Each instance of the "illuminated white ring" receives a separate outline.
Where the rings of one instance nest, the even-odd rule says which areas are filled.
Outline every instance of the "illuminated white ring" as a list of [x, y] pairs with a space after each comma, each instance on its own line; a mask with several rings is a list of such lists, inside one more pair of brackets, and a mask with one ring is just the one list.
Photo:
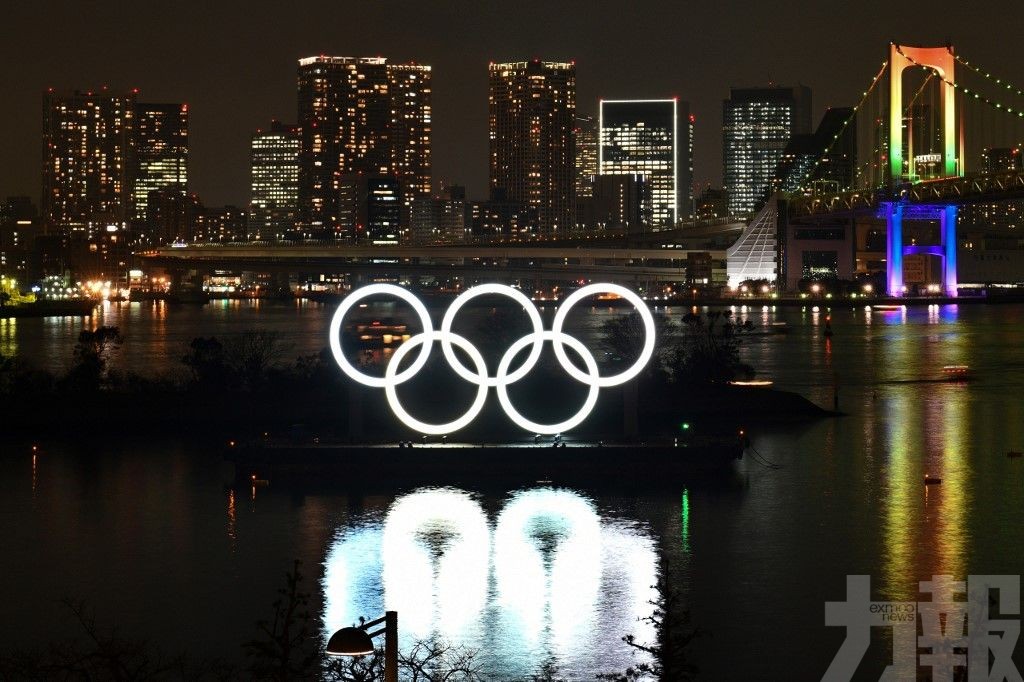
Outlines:
[[[392, 372], [392, 379], [371, 376], [357, 370], [344, 355], [341, 346], [341, 330], [343, 318], [354, 305], [366, 297], [381, 294], [394, 296], [408, 303], [419, 317], [424, 333], [429, 334], [433, 331], [432, 322], [427, 308], [414, 294], [396, 285], [381, 283], [374, 283], [361, 288], [347, 295], [332, 318], [329, 331], [329, 343], [333, 357], [345, 374], [354, 380], [364, 385], [377, 388], [385, 387], [406, 381], [419, 371], [427, 362], [433, 338], [428, 337], [420, 354], [406, 370], [396, 375]], [[399, 347], [400, 351], [408, 342]]]
[[[561, 365], [570, 376], [583, 383], [592, 383], [598, 387], [610, 387], [620, 385], [639, 375], [650, 360], [653, 355], [655, 343], [655, 326], [653, 317], [643, 300], [634, 292], [622, 286], [609, 283], [595, 283], [580, 288], [567, 297], [559, 307], [553, 320], [552, 331], [555, 336], [553, 343], [556, 355]], [[571, 307], [586, 297], [599, 293], [610, 293], [623, 298], [633, 305], [640, 315], [645, 331], [644, 345], [636, 362], [628, 369], [618, 374], [606, 377], [589, 376], [578, 369], [568, 358], [562, 346], [562, 339], [574, 338], [563, 333], [562, 329]]]
[[[414, 336], [397, 348], [385, 369], [384, 386], [388, 402], [395, 415], [407, 426], [422, 433], [432, 435], [444, 435], [465, 427], [477, 416], [482, 409], [487, 398], [488, 388], [484, 382], [472, 381], [478, 385], [477, 396], [467, 412], [457, 419], [445, 424], [430, 424], [416, 419], [409, 414], [400, 403], [397, 394], [398, 377], [397, 370], [403, 358], [416, 346], [423, 344], [425, 348], [434, 340], [445, 340], [464, 349], [478, 369], [478, 377], [486, 377], [487, 371], [484, 359], [478, 350], [466, 339], [453, 333], [436, 331], [431, 330]], [[419, 356], [423, 359], [428, 355], [425, 349]]]
[[527, 359], [521, 367], [504, 379], [505, 383], [513, 383], [521, 379], [536, 365], [543, 349], [543, 342], [539, 336], [543, 331], [543, 322], [539, 312], [531, 300], [520, 291], [510, 286], [494, 283], [489, 283], [473, 287], [465, 291], [453, 301], [443, 317], [440, 329], [443, 334], [440, 338], [441, 346], [446, 359], [456, 373], [465, 380], [474, 383], [482, 382], [485, 386], [496, 387], [499, 381], [497, 377], [489, 377], [485, 371], [483, 375], [475, 375], [465, 368], [456, 355], [446, 334], [450, 333], [457, 312], [471, 299], [481, 295], [494, 294], [506, 296], [521, 304], [528, 315], [533, 326], [534, 345]]
[[[597, 381], [600, 377], [596, 361], [585, 345], [574, 337], [552, 330], [524, 336], [513, 343], [503, 356], [498, 366], [496, 387], [499, 401], [506, 414], [515, 424], [528, 431], [539, 434], [555, 434], [570, 430], [583, 422], [595, 406], [600, 388]], [[552, 341], [557, 350], [562, 342], [567, 344], [582, 357], [590, 376], [578, 373], [585, 378], [579, 381], [589, 386], [588, 395], [581, 409], [574, 415], [563, 422], [547, 425], [534, 422], [523, 417], [512, 404], [508, 394], [508, 387], [512, 382], [506, 381], [507, 372], [514, 357], [527, 345], [535, 342], [535, 336], [542, 340]]]

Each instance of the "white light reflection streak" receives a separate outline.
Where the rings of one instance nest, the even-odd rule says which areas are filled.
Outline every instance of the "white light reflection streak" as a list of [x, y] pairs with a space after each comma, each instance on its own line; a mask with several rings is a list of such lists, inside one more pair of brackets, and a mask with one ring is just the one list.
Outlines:
[[382, 541], [383, 581], [386, 608], [402, 613], [402, 630], [420, 639], [436, 631], [450, 639], [458, 638], [479, 619], [486, 604], [488, 567], [490, 550], [490, 532], [485, 515], [479, 503], [466, 492], [453, 489], [427, 489], [398, 498], [387, 514]]
[[514, 621], [527, 649], [538, 645], [543, 631], [549, 626], [554, 653], [565, 653], [573, 642], [587, 639], [593, 626], [595, 604], [601, 581], [601, 530], [597, 512], [589, 501], [570, 491], [541, 488], [514, 494], [498, 516], [495, 533], [495, 574], [499, 605]]

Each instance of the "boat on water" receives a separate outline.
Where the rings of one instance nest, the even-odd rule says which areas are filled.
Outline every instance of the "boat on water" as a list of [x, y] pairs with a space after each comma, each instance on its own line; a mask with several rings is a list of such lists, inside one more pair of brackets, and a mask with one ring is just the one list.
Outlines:
[[64, 317], [89, 317], [98, 303], [91, 299], [71, 299], [69, 300], [42, 300], [31, 303], [7, 306], [0, 306], [0, 318]]
[[887, 312], [900, 311], [905, 307], [903, 305], [887, 304], [874, 304], [869, 307], [871, 307], [872, 311], [879, 312]]
[[942, 368], [942, 372], [943, 378], [949, 381], [966, 381], [973, 377], [970, 367], [966, 365], [947, 365]]
[[392, 319], [379, 319], [366, 322], [358, 322], [350, 326], [349, 331], [353, 335], [360, 345], [375, 347], [396, 345], [408, 340], [410, 335], [406, 324]]

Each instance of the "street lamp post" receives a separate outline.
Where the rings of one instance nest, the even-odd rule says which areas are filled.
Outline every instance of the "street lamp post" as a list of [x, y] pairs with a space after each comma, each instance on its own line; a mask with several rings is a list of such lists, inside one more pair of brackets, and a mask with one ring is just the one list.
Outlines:
[[[373, 653], [373, 638], [383, 634], [385, 639], [384, 656], [385, 660], [384, 671], [385, 682], [397, 682], [398, 617], [396, 611], [386, 611], [385, 616], [356, 627], [343, 628], [334, 633], [329, 640], [325, 651], [327, 655], [341, 657], [357, 657]], [[383, 627], [373, 632], [367, 632], [372, 628], [383, 624]]]

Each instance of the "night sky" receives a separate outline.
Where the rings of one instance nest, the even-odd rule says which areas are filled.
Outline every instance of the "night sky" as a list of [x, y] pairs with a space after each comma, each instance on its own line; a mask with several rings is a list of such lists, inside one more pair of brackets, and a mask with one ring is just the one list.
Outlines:
[[208, 0], [204, 2], [8, 2], [0, 19], [0, 53], [4, 67], [4, 104], [0, 109], [0, 195], [28, 194], [38, 202], [40, 183], [41, 91], [50, 86], [60, 89], [140, 88], [142, 101], [188, 102], [191, 115], [190, 187], [209, 205], [248, 202], [248, 136], [273, 118], [294, 122], [296, 59], [310, 55], [385, 56], [394, 61], [412, 60], [434, 66], [434, 180], [467, 184], [472, 198], [485, 196], [487, 179], [487, 62], [525, 59], [576, 60], [579, 113], [596, 113], [597, 98], [678, 96], [689, 101], [697, 117], [696, 180], [721, 184], [721, 102], [731, 86], [804, 83], [813, 89], [815, 124], [825, 106], [854, 105], [885, 57], [889, 39], [930, 45], [952, 40], [959, 53], [1020, 85], [1024, 79], [1024, 3], [1013, 0], [904, 2], [768, 2], [764, 0], [688, 2], [554, 2], [376, 1], [290, 2]]

